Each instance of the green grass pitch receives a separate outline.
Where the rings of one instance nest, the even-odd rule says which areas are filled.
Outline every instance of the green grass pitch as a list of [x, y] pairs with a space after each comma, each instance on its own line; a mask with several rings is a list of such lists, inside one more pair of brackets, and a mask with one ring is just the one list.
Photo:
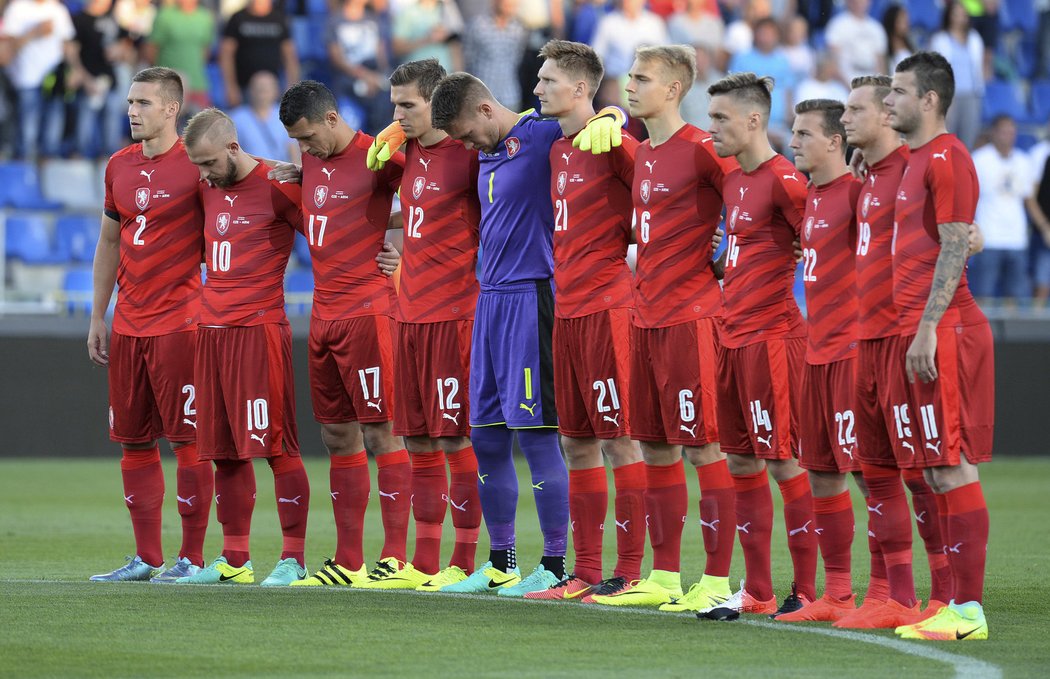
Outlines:
[[[133, 548], [127, 512], [122, 503], [119, 467], [116, 460], [0, 461], [0, 676], [149, 676], [210, 677], [361, 676], [722, 676], [867, 677], [1046, 676], [1050, 655], [1050, 617], [1046, 612], [1046, 568], [1050, 561], [1048, 535], [1050, 459], [1002, 459], [981, 470], [992, 519], [985, 601], [992, 637], [988, 642], [937, 644], [898, 641], [891, 633], [851, 634], [816, 625], [804, 630], [758, 618], [732, 623], [699, 622], [693, 617], [645, 611], [627, 612], [580, 604], [510, 601], [487, 597], [317, 589], [269, 591], [253, 586], [185, 587], [85, 582], [88, 575], [114, 569]], [[252, 547], [257, 580], [266, 576], [279, 554], [280, 536], [270, 470], [260, 462]], [[334, 551], [334, 529], [327, 489], [327, 461], [313, 457], [306, 461], [314, 486], [307, 547], [311, 570]], [[519, 562], [529, 570], [538, 559], [541, 541], [530, 493], [523, 491], [519, 503]], [[684, 584], [697, 580], [703, 565], [694, 475], [690, 473], [691, 513], [683, 544]], [[166, 455], [165, 551], [176, 553], [180, 536], [174, 492], [174, 464]], [[774, 580], [781, 597], [790, 584], [790, 567], [779, 506], [774, 533]], [[857, 501], [858, 538], [854, 546], [854, 586], [861, 592], [867, 576], [864, 506]], [[366, 558], [376, 559], [383, 537], [375, 498], [367, 514]], [[917, 584], [922, 597], [928, 590], [926, 559], [916, 535]], [[204, 555], [209, 559], [218, 553], [222, 539], [213, 513]], [[614, 531], [607, 531], [606, 567], [615, 557]], [[743, 562], [737, 547], [731, 578], [742, 578]], [[452, 525], [446, 520], [445, 559], [451, 548]], [[488, 554], [484, 530], [478, 560]]]

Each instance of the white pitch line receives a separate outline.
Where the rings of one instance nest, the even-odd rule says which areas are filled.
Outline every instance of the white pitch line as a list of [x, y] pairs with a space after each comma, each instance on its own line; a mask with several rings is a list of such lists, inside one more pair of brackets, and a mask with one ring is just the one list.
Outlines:
[[[951, 666], [955, 670], [955, 679], [1002, 679], [1003, 673], [999, 666], [971, 657], [943, 651], [929, 643], [913, 643], [903, 640], [847, 630], [797, 625], [752, 619], [740, 619], [741, 624], [765, 629], [812, 634], [883, 647], [900, 653]], [[353, 595], [412, 595], [428, 598], [437, 597], [499, 603], [514, 603], [530, 605], [540, 605], [567, 606], [565, 602], [546, 600], [533, 600], [499, 597], [493, 594], [460, 594], [429, 592], [419, 592], [412, 590], [370, 590], [347, 587], [309, 587], [296, 590], [303, 593], [314, 591], [327, 593], [338, 592]], [[682, 614], [666, 613], [651, 609], [579, 604], [569, 604], [574, 610], [604, 613], [628, 614], [669, 618], [684, 618]], [[79, 581], [56, 581], [29, 579], [8, 579], [0, 582], [34, 584], [87, 584]], [[101, 587], [136, 583], [93, 583]], [[187, 585], [161, 585], [160, 588], [173, 587], [181, 589]], [[210, 587], [215, 585], [189, 585], [193, 588]], [[227, 589], [244, 590], [244, 586], [234, 586]], [[270, 590], [274, 592], [287, 591], [281, 588]]]

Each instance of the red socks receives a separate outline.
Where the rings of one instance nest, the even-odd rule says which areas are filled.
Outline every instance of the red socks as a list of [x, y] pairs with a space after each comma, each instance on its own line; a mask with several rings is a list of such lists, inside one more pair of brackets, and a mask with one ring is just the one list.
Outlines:
[[155, 446], [145, 450], [134, 450], [124, 449], [120, 465], [122, 473], [125, 503], [129, 510], [136, 544], [136, 554], [147, 564], [157, 566], [163, 565], [164, 560], [161, 542], [161, 518], [165, 485], [163, 471], [161, 466], [159, 448]]
[[728, 470], [727, 463], [725, 459], [697, 467], [701, 498], [699, 502], [702, 534], [707, 557], [704, 574], [719, 577], [728, 577], [730, 568], [734, 541], [736, 517], [735, 496], [732, 477]]
[[736, 526], [739, 540], [744, 553], [746, 578], [745, 585], [747, 592], [757, 599], [765, 601], [774, 597], [771, 576], [771, 565], [770, 561], [773, 509], [772, 497], [766, 472], [765, 469], [757, 474], [733, 476], [736, 498]]
[[868, 544], [870, 555], [870, 573], [865, 600], [880, 601], [886, 601], [889, 596], [889, 587], [885, 562], [880, 545], [874, 534], [871, 519], [870, 512], [867, 526], [868, 536]]
[[852, 595], [851, 570], [851, 549], [854, 533], [854, 516], [850, 493], [847, 489], [837, 496], [822, 498], [813, 498], [814, 512], [817, 527], [821, 530], [818, 535], [820, 551], [824, 562], [826, 595], [843, 601]]
[[882, 550], [890, 591], [888, 597], [910, 609], [916, 602], [915, 590], [912, 569], [912, 533], [909, 508], [898, 468], [862, 464], [862, 474], [870, 494], [867, 503], [870, 530], [874, 532]]
[[475, 558], [479, 533], [482, 517], [478, 488], [478, 473], [477, 460], [472, 447], [468, 447], [446, 455], [450, 471], [449, 504], [456, 535], [450, 565], [458, 566], [468, 573], [472, 573], [475, 568]]
[[177, 460], [177, 494], [178, 510], [181, 517], [183, 537], [179, 557], [188, 559], [192, 564], [203, 566], [203, 545], [209, 518], [212, 499], [214, 492], [214, 472], [211, 461], [199, 461], [196, 442], [182, 445], [174, 449]]
[[624, 578], [629, 582], [640, 578], [640, 570], [645, 544], [645, 532], [646, 516], [645, 499], [647, 482], [646, 465], [640, 461], [613, 469], [615, 490], [614, 511], [616, 526], [617, 561], [613, 575]]
[[249, 540], [251, 521], [255, 503], [256, 483], [252, 461], [242, 460], [215, 460], [215, 497], [217, 518], [223, 529], [223, 547], [222, 554], [231, 566], [238, 567], [243, 566], [249, 559]]
[[448, 482], [445, 466], [445, 453], [441, 450], [430, 452], [410, 453], [412, 489], [411, 493], [413, 514], [416, 528], [415, 549], [412, 561], [413, 566], [422, 573], [435, 574], [440, 570], [440, 553], [443, 521], [445, 517], [448, 494]]
[[688, 509], [688, 496], [683, 462], [679, 461], [669, 466], [658, 466], [646, 464], [647, 488], [645, 499], [650, 539], [653, 550], [653, 569], [680, 572], [680, 560], [681, 538]]
[[924, 542], [931, 574], [931, 588], [930, 599], [946, 603], [952, 599], [952, 578], [947, 556], [944, 552], [945, 541], [941, 529], [941, 519], [935, 494], [927, 483], [921, 469], [902, 470], [902, 476], [911, 494], [914, 515], [918, 531]]
[[310, 494], [309, 481], [300, 456], [285, 455], [269, 458], [268, 462], [274, 475], [275, 490], [278, 514], [282, 530], [283, 540], [281, 559], [294, 558], [301, 566], [305, 567], [305, 542]]
[[980, 482], [973, 482], [943, 494], [947, 507], [948, 538], [946, 548], [954, 583], [954, 598], [957, 603], [982, 602], [989, 527], [989, 517], [985, 500]]
[[569, 469], [569, 501], [570, 523], [576, 559], [574, 569], [575, 575], [588, 584], [596, 584], [602, 581], [602, 542], [604, 530], [604, 524], [608, 508], [608, 492], [605, 466], [588, 469]]
[[348, 455], [330, 455], [330, 485], [337, 537], [337, 544], [334, 561], [345, 568], [355, 571], [363, 567], [363, 522], [369, 498], [370, 480], [367, 456], [364, 450]]
[[380, 504], [385, 538], [381, 558], [394, 557], [403, 563], [407, 559], [407, 536], [411, 502], [411, 481], [412, 473], [407, 450], [402, 449], [388, 453], [376, 455], [378, 469], [377, 484], [380, 496]]
[[778, 483], [784, 501], [784, 520], [788, 535], [787, 541], [794, 568], [794, 578], [798, 594], [807, 597], [812, 601], [816, 601], [815, 586], [818, 546], [813, 501], [808, 475], [805, 471], [791, 479]]

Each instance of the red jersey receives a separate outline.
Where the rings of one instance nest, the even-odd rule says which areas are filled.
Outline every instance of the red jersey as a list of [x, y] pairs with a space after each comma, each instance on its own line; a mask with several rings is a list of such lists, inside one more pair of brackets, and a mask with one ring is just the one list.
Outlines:
[[117, 276], [118, 293], [113, 322], [113, 330], [127, 336], [155, 336], [196, 329], [200, 307], [200, 266], [203, 248], [203, 214], [198, 195], [199, 171], [188, 159], [183, 143], [180, 138], [167, 152], [151, 158], [144, 157], [141, 143], [128, 146], [113, 155], [105, 169], [105, 212], [120, 222], [120, 240]]
[[447, 138], [429, 147], [424, 147], [415, 140], [408, 140], [400, 192], [404, 229], [400, 293], [398, 297], [399, 318], [403, 322], [418, 323], [473, 319], [479, 288], [475, 272], [479, 239], [480, 206], [477, 194], [478, 152], [466, 149], [461, 142]]
[[201, 326], [249, 326], [287, 322], [284, 307], [284, 276], [296, 232], [303, 227], [300, 209], [301, 190], [297, 184], [283, 184], [267, 178], [269, 167], [260, 162], [248, 176], [227, 189], [200, 184], [205, 223], [204, 231], [207, 275], [202, 298]]
[[858, 229], [855, 260], [858, 294], [859, 339], [876, 339], [899, 334], [899, 315], [893, 301], [893, 286], [892, 245], [894, 229], [894, 213], [897, 190], [909, 158], [909, 148], [902, 145], [886, 157], [868, 168], [868, 175], [863, 184], [857, 209]]
[[803, 248], [803, 276], [808, 318], [808, 342], [806, 362], [815, 365], [831, 363], [855, 357], [857, 344], [857, 293], [854, 249], [857, 229], [855, 208], [862, 184], [847, 173], [821, 186], [811, 186], [808, 193], [801, 240]]
[[[894, 301], [901, 315], [902, 334], [916, 333], [931, 290], [936, 262], [940, 249], [938, 224], [954, 222], [973, 223], [979, 194], [979, 185], [972, 160], [964, 144], [953, 135], [944, 133], [921, 147], [911, 150], [909, 161], [898, 190], [895, 207], [895, 231], [893, 253]], [[953, 299], [940, 323], [968, 325], [984, 319], [969, 289], [964, 269]]]
[[804, 324], [793, 294], [793, 283], [796, 266], [793, 243], [801, 228], [807, 192], [807, 180], [785, 157], [777, 154], [750, 173], [738, 169], [727, 176], [724, 191], [727, 215], [726, 260], [723, 286], [725, 305], [724, 345], [730, 348], [739, 348], [753, 343], [782, 337], [803, 336]]
[[303, 223], [310, 250], [314, 277], [313, 316], [321, 320], [331, 321], [371, 315], [392, 315], [395, 302], [395, 291], [392, 279], [380, 271], [375, 260], [384, 243], [393, 197], [399, 187], [404, 166], [404, 155], [397, 152], [380, 172], [367, 170], [366, 155], [374, 137], [358, 131], [345, 149], [323, 161], [307, 153], [302, 160]]
[[654, 148], [648, 143], [641, 144], [636, 151], [632, 223], [637, 232], [638, 248], [635, 281], [635, 325], [639, 327], [665, 327], [707, 317], [718, 316], [722, 314], [722, 296], [711, 265], [711, 241], [721, 216], [723, 180], [737, 166], [735, 160], [718, 158], [707, 133], [687, 123], [664, 143]]
[[555, 209], [554, 248], [555, 315], [560, 318], [574, 318], [609, 309], [631, 307], [633, 303], [631, 272], [625, 260], [631, 237], [630, 212], [635, 157], [638, 141], [624, 133], [622, 145], [607, 154], [596, 155], [574, 149], [572, 145], [575, 135], [557, 140], [550, 149], [551, 201]]

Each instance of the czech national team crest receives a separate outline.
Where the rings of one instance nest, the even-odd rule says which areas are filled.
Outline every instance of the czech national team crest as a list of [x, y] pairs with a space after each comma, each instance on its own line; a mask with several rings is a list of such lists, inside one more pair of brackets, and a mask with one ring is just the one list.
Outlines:
[[222, 236], [226, 234], [229, 228], [231, 219], [230, 213], [224, 212], [217, 215], [216, 222], [216, 230], [219, 235]]
[[640, 196], [644, 204], [648, 204], [650, 198], [651, 188], [651, 181], [647, 179], [641, 182], [640, 187]]
[[863, 200], [862, 205], [862, 216], [867, 218], [872, 199], [871, 193], [866, 193]]
[[424, 177], [418, 177], [413, 181], [412, 193], [414, 199], [419, 199], [424, 189], [426, 183]]
[[734, 206], [729, 218], [729, 231], [735, 231], [735, 226], [740, 210], [739, 206]]
[[329, 194], [329, 190], [327, 186], [323, 185], [318, 185], [314, 192], [314, 200], [316, 207], [321, 208], [324, 204]]
[[518, 153], [521, 148], [521, 141], [516, 137], [509, 137], [505, 142], [505, 147], [506, 145], [508, 159], [514, 157]]
[[567, 184], [567, 172], [561, 171], [558, 176], [557, 181], [557, 190], [559, 195], [563, 195]]
[[814, 223], [814, 217], [810, 216], [807, 220], [805, 227], [805, 235], [807, 240], [811, 239], [811, 236]]
[[149, 203], [150, 197], [150, 193], [149, 189], [145, 187], [142, 187], [135, 190], [135, 205], [141, 210], [146, 208]]

